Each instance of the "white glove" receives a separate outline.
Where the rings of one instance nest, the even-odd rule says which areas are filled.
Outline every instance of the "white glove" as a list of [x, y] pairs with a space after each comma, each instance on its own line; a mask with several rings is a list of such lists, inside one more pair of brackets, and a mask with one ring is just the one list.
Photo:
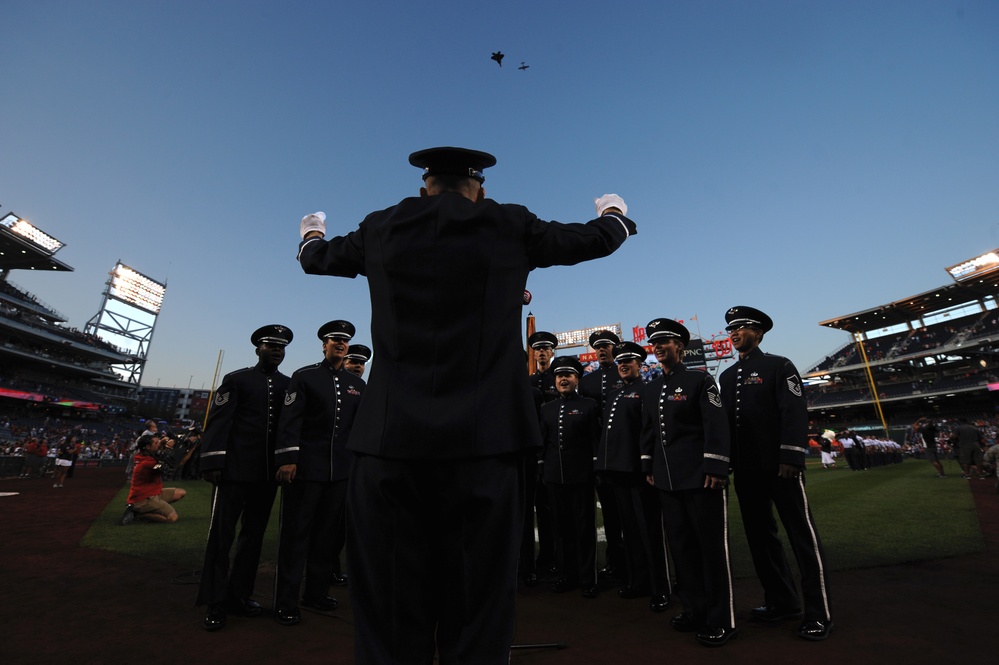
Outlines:
[[616, 194], [606, 194], [594, 200], [598, 216], [603, 216], [606, 210], [610, 208], [616, 208], [620, 210], [622, 214], [627, 215], [627, 206], [621, 197]]
[[300, 228], [300, 236], [304, 239], [307, 234], [312, 231], [318, 231], [324, 235], [326, 230], [325, 222], [326, 216], [322, 211], [310, 214], [302, 218]]

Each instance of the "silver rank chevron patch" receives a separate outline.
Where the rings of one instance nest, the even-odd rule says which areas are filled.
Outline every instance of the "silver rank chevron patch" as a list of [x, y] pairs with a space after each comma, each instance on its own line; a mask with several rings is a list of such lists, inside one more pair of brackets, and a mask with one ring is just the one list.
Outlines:
[[229, 400], [230, 396], [229, 392], [225, 393], [217, 393], [214, 402], [216, 406], [222, 406], [226, 404]]
[[295, 402], [297, 397], [297, 392], [290, 393], [286, 393], [284, 404], [285, 406], [289, 406]]
[[787, 377], [787, 383], [789, 391], [793, 394], [798, 397], [802, 397], [802, 388], [800, 382], [796, 376]]
[[712, 406], [716, 407], [721, 408], [722, 404], [720, 396], [717, 385], [713, 384], [708, 387], [707, 391], [709, 402]]

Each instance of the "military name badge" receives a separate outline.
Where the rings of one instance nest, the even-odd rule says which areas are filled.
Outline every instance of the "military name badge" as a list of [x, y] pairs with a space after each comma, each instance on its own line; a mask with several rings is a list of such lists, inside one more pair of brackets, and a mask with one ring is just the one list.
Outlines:
[[362, 394], [352, 385], [350, 385], [347, 390], [347, 393], [354, 396], [359, 396]]
[[720, 396], [717, 385], [712, 383], [707, 389], [708, 399], [710, 404], [715, 407], [721, 408], [722, 404]]
[[786, 380], [789, 391], [797, 397], [802, 397], [802, 389], [801, 384], [797, 376], [791, 375]]
[[297, 397], [297, 391], [292, 393], [286, 393], [284, 404], [285, 406], [289, 406], [294, 403]]
[[752, 372], [748, 378], [744, 381], [744, 385], [753, 385], [762, 384], [763, 380], [757, 372]]
[[679, 387], [675, 389], [674, 394], [669, 396], [666, 400], [675, 402], [678, 401], [687, 401], [687, 395], [683, 394], [683, 388]]
[[223, 406], [228, 402], [230, 397], [230, 392], [224, 393], [217, 393], [214, 402], [216, 406]]

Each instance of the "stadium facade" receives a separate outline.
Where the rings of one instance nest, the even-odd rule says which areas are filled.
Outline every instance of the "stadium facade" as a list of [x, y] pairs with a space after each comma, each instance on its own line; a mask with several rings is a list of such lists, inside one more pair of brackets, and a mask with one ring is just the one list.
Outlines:
[[817, 429], [887, 430], [897, 440], [919, 416], [980, 420], [995, 417], [999, 387], [999, 249], [946, 269], [953, 281], [935, 289], [866, 310], [822, 321], [819, 325], [845, 331], [852, 339], [803, 374], [813, 426]]

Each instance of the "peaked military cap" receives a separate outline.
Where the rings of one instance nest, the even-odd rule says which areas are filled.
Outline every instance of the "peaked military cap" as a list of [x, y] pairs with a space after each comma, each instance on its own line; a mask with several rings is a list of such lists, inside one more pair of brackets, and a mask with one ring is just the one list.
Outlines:
[[346, 340], [350, 340], [355, 334], [355, 329], [354, 325], [347, 321], [341, 320], [334, 320], [325, 324], [318, 330], [317, 335], [320, 340], [324, 340], [328, 338], [337, 338]]
[[602, 330], [594, 332], [590, 335], [588, 341], [590, 346], [593, 347], [602, 342], [608, 342], [614, 345], [618, 344], [621, 340], [616, 334], [609, 330]]
[[645, 348], [634, 342], [625, 341], [616, 344], [613, 350], [613, 356], [616, 361], [622, 361], [634, 359], [642, 361], [646, 359], [648, 354]]
[[409, 157], [409, 162], [414, 166], [424, 169], [423, 180], [432, 175], [440, 175], [461, 176], [473, 178], [481, 184], [485, 179], [482, 170], [496, 164], [496, 158], [491, 154], [479, 151], [454, 147], [437, 147], [414, 152]]
[[726, 330], [730, 331], [743, 326], [751, 326], [759, 328], [764, 332], [767, 332], [773, 328], [773, 320], [765, 313], [755, 308], [746, 306], [733, 306], [725, 313], [725, 319], [727, 323]]
[[553, 333], [545, 331], [537, 331], [528, 338], [528, 343], [531, 348], [537, 349], [542, 347], [549, 346], [553, 349], [558, 346], [558, 339]]
[[650, 342], [664, 338], [676, 338], [682, 343], [684, 347], [688, 346], [690, 339], [690, 333], [688, 329], [677, 321], [666, 318], [659, 318], [647, 323], [645, 330]]
[[579, 360], [573, 356], [561, 356], [554, 359], [551, 365], [551, 369], [554, 374], [567, 373], [574, 373], [581, 377], [583, 373], [583, 367]]
[[259, 328], [251, 334], [251, 342], [256, 348], [263, 344], [287, 346], [293, 340], [293, 333], [289, 328], [279, 325], [269, 325]]
[[349, 346], [345, 357], [366, 363], [371, 359], [372, 353], [371, 349], [365, 345], [361, 344], [353, 344]]

